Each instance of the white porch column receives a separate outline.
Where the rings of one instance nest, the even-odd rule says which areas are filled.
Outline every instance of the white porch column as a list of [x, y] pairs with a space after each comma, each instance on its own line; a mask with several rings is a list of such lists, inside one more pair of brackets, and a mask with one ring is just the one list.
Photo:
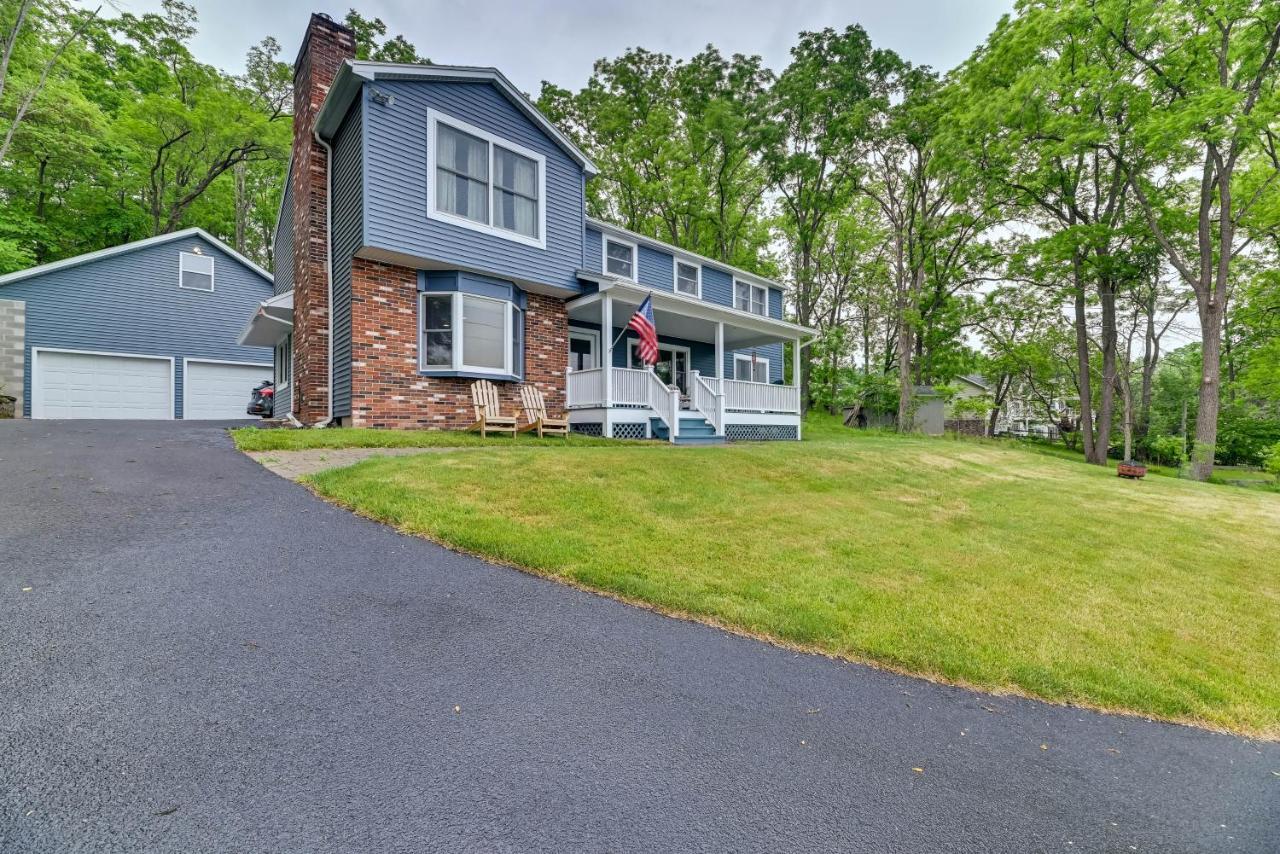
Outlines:
[[801, 373], [801, 339], [797, 337], [794, 341], [792, 381], [796, 389], [797, 413], [799, 420], [797, 424], [797, 440], [801, 440], [803, 405], [800, 397]]
[[603, 295], [601, 320], [604, 349], [602, 356], [604, 402], [605, 406], [604, 422], [602, 428], [604, 437], [612, 437], [612, 370], [613, 366], [612, 303], [612, 296], [607, 290]]
[[719, 380], [724, 378], [724, 326], [723, 322], [716, 322], [716, 329], [715, 351], [716, 365], [716, 377]]

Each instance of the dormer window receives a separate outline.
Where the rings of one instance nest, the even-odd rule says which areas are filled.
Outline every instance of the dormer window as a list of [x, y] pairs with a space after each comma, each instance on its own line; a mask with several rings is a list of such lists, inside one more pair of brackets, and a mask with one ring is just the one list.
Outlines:
[[545, 159], [542, 155], [446, 115], [429, 109], [428, 120], [430, 140], [428, 148], [430, 165], [428, 217], [540, 248], [545, 248]]
[[180, 266], [179, 287], [183, 289], [211, 292], [214, 290], [214, 260], [211, 256], [190, 252], [180, 252]]
[[636, 270], [636, 264], [637, 248], [636, 244], [606, 235], [604, 239], [604, 271], [609, 274], [633, 281], [637, 281]]
[[763, 316], [768, 316], [768, 295], [767, 288], [739, 280], [735, 280], [735, 293], [734, 304], [736, 309]]

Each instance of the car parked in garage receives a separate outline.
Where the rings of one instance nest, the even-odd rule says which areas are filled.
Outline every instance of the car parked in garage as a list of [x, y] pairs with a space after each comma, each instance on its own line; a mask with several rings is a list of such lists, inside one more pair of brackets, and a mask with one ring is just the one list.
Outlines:
[[241, 345], [239, 338], [245, 317], [272, 294], [272, 275], [201, 229], [195, 228], [130, 243], [0, 276], [0, 383], [19, 400], [18, 413], [29, 418], [245, 419], [245, 392], [273, 375], [271, 348]]

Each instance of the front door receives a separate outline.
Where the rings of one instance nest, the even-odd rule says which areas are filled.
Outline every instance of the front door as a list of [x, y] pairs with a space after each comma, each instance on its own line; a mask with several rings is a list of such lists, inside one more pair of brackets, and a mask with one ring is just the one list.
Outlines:
[[[682, 348], [659, 345], [658, 361], [654, 366], [654, 370], [659, 379], [666, 385], [675, 385], [683, 395], [688, 395], [689, 350]], [[634, 367], [643, 367], [643, 362], [638, 353], [638, 342], [632, 342], [630, 357], [630, 365]]]

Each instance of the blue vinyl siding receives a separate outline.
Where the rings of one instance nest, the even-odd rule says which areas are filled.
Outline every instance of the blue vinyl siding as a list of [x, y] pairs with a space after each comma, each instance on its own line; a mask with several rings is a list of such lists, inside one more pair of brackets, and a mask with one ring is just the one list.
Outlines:
[[335, 135], [332, 145], [333, 156], [331, 213], [333, 265], [333, 413], [336, 418], [351, 415], [351, 377], [352, 259], [363, 244], [362, 191], [363, 136], [361, 129], [362, 105], [357, 101]]
[[584, 256], [583, 269], [597, 273], [602, 272], [602, 258], [603, 248], [601, 232], [593, 229], [587, 229], [585, 233], [584, 246]]
[[[26, 322], [23, 413], [29, 417], [31, 402], [31, 347], [51, 348], [172, 357], [175, 362], [175, 417], [181, 417], [183, 395], [182, 359], [189, 358], [272, 364], [271, 349], [240, 346], [236, 340], [260, 302], [272, 295], [272, 283], [199, 236], [191, 236], [0, 285], [0, 299], [26, 301]], [[179, 253], [197, 246], [215, 261], [213, 293], [178, 288]], [[244, 389], [247, 404], [250, 389]]]
[[673, 275], [673, 260], [671, 254], [657, 250], [642, 244], [638, 246], [639, 261], [638, 266], [638, 278], [639, 282], [649, 287], [669, 292], [674, 292]]
[[[438, 264], [475, 270], [504, 278], [562, 287], [576, 293], [580, 289], [575, 273], [583, 261], [584, 198], [582, 169], [489, 83], [400, 81], [380, 81], [375, 88], [394, 97], [394, 102], [384, 107], [369, 101], [365, 90], [365, 137], [364, 204], [365, 244], [370, 248], [401, 253]], [[431, 108], [535, 151], [546, 157], [546, 246], [544, 250], [427, 217], [428, 154], [427, 110]]]
[[[672, 253], [661, 248], [645, 244], [642, 238], [622, 238], [638, 244], [639, 255], [637, 279], [640, 285], [670, 292], [674, 290], [674, 259]], [[733, 307], [733, 274], [728, 270], [707, 263], [695, 261], [702, 269], [702, 300], [722, 306]], [[585, 259], [584, 270], [598, 273], [602, 272], [603, 236], [599, 230], [587, 226], [584, 245]], [[782, 320], [783, 295], [780, 289], [768, 287], [768, 305], [769, 317]]]
[[733, 303], [733, 278], [730, 273], [713, 267], [704, 266], [702, 272], [702, 297], [704, 301], [732, 307]]
[[[294, 266], [292, 208], [292, 184], [288, 170], [285, 175], [285, 188], [282, 201], [281, 215], [276, 227], [272, 253], [274, 284], [273, 294], [278, 295], [293, 290]], [[289, 169], [293, 168], [291, 160]]]

